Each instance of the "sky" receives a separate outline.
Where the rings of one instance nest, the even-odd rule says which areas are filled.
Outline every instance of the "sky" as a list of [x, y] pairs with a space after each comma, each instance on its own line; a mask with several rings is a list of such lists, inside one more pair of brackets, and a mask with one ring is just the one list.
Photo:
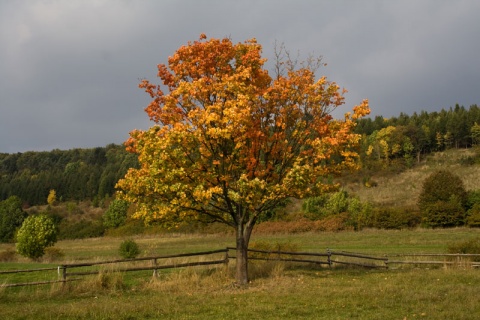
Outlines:
[[283, 43], [289, 51], [304, 59], [309, 55], [321, 56], [327, 65], [318, 70], [318, 76], [325, 76], [347, 90], [345, 104], [339, 111], [343, 114], [366, 98], [370, 100], [371, 116], [389, 117], [423, 111], [439, 111], [459, 104], [467, 107], [480, 103], [480, 0], [214, 0], [0, 0], [0, 153], [10, 153], [59, 149], [88, 148], [124, 143], [133, 129], [146, 129], [152, 125], [144, 111], [151, 98], [138, 87], [139, 80], [146, 78], [157, 84], [157, 64], [164, 63], [180, 47], [198, 39], [202, 32], [209, 38], [231, 38], [235, 44], [255, 37], [263, 47], [263, 56], [273, 62], [275, 43]]

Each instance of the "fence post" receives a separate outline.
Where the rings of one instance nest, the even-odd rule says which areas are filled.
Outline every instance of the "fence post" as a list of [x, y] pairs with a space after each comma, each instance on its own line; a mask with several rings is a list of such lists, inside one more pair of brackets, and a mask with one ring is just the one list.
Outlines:
[[[57, 271], [59, 278], [61, 277], [61, 281], [63, 282], [63, 285], [65, 285], [67, 278], [67, 269], [65, 265], [60, 265], [62, 266], [58, 266]], [[61, 272], [59, 271], [62, 270]]]
[[[155, 257], [152, 261], [153, 266], [156, 267], [157, 265], [157, 260]], [[157, 274], [157, 269], [154, 269], [153, 272], [153, 277], [157, 277], [158, 273]]]
[[328, 247], [327, 249], [327, 253], [328, 257], [327, 255], [327, 261], [330, 268], [332, 266], [331, 255], [332, 254], [330, 249]]
[[226, 248], [225, 253], [225, 267], [228, 267], [229, 259], [229, 253], [228, 255], [229, 250], [230, 249]]

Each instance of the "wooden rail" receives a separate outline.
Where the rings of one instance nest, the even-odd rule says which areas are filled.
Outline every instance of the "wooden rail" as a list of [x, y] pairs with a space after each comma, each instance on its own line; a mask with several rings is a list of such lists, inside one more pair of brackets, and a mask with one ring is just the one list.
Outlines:
[[[70, 264], [65, 264], [58, 267], [62, 270], [61, 275], [63, 280], [67, 280], [68, 276], [90, 275], [94, 274], [98, 274], [102, 271], [98, 270], [79, 272], [72, 272], [68, 273], [67, 270], [76, 268], [110, 264], [115, 264], [136, 262], [152, 260], [152, 266], [133, 267], [125, 268], [120, 268], [114, 271], [120, 272], [143, 271], [153, 270], [153, 275], [157, 275], [157, 270], [206, 265], [224, 264], [228, 263], [228, 249], [218, 249], [220, 250], [205, 251], [201, 252], [176, 254], [130, 259], [125, 259], [97, 262], [93, 262]], [[220, 260], [216, 260], [195, 262], [177, 263], [166, 265], [157, 265], [158, 260], [180, 258], [184, 257], [205, 256], [219, 253], [225, 253], [225, 258]]]
[[[473, 258], [480, 258], [480, 254], [392, 254], [381, 257], [358, 253], [331, 250], [327, 249], [325, 253], [305, 252], [273, 251], [254, 249], [249, 249], [248, 253], [265, 254], [259, 256], [251, 255], [248, 260], [279, 261], [283, 262], [306, 263], [320, 265], [327, 265], [331, 267], [335, 264], [357, 266], [371, 268], [388, 268], [392, 265], [399, 264], [425, 265], [429, 264], [436, 265], [468, 265], [472, 267], [480, 267], [480, 262], [469, 260]], [[230, 250], [237, 250], [233, 246], [223, 249], [199, 252], [146, 257], [131, 259], [124, 259], [68, 264], [64, 264], [57, 267], [17, 270], [10, 270], [0, 271], [0, 275], [33, 272], [40, 272], [57, 270], [59, 280], [29, 282], [25, 283], [0, 284], [0, 287], [13, 287], [59, 283], [63, 283], [80, 280], [82, 278], [68, 278], [74, 276], [83, 276], [97, 274], [102, 270], [92, 270], [69, 272], [67, 271], [79, 268], [87, 268], [102, 265], [132, 263], [147, 261], [153, 262], [150, 266], [134, 266], [112, 269], [113, 272], [153, 271], [153, 275], [157, 276], [157, 270], [200, 266], [226, 264], [236, 256], [228, 254]], [[163, 264], [158, 264], [158, 260], [193, 257], [198, 256], [207, 256], [224, 253], [224, 258], [205, 261], [194, 261]], [[400, 260], [401, 257], [408, 258], [430, 258], [430, 260]], [[431, 259], [443, 257], [442, 261]], [[398, 258], [394, 260], [389, 257]]]

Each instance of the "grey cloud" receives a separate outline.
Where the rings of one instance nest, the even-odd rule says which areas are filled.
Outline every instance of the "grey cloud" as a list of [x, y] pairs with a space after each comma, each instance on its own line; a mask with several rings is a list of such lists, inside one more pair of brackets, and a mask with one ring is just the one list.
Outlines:
[[319, 70], [349, 91], [342, 114], [365, 98], [370, 98], [373, 115], [391, 116], [423, 110], [434, 111], [459, 103], [468, 106], [479, 101], [480, 66], [477, 61], [480, 44], [476, 39], [479, 25], [480, 2], [474, 0], [452, 1], [445, 0], [367, 1], [272, 1], [223, 1], [217, 0], [195, 1], [155, 1], [77, 0], [61, 1], [0, 1], [0, 152], [61, 149], [98, 146], [124, 142], [130, 130], [147, 128], [150, 124], [142, 109], [149, 103], [148, 96], [137, 88], [140, 77], [155, 81], [156, 65], [164, 62], [180, 46], [197, 39], [201, 32], [216, 38], [227, 36], [238, 42], [254, 37], [263, 45], [265, 58], [273, 59], [273, 42], [284, 43], [290, 51], [306, 55], [312, 53], [323, 56], [328, 66]]

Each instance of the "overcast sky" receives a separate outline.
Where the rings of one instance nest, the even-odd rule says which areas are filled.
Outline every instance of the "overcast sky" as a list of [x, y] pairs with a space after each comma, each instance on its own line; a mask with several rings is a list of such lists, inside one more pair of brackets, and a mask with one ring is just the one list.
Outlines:
[[323, 0], [217, 0], [170, 0], [15, 0], [0, 0], [0, 152], [49, 151], [53, 149], [87, 148], [124, 142], [132, 129], [147, 129], [151, 124], [143, 110], [149, 102], [149, 96], [136, 86], [143, 77], [156, 82], [156, 65], [164, 62], [181, 46], [198, 39], [200, 32], [215, 38], [229, 37], [236, 43], [255, 37], [263, 47], [264, 57], [271, 60], [275, 41], [283, 44], [293, 53], [322, 55], [328, 65], [319, 72], [348, 90], [341, 115], [366, 98], [370, 100], [372, 115], [397, 116], [401, 112], [411, 114], [415, 111], [436, 111], [459, 104], [467, 107], [480, 102], [480, 0]]

